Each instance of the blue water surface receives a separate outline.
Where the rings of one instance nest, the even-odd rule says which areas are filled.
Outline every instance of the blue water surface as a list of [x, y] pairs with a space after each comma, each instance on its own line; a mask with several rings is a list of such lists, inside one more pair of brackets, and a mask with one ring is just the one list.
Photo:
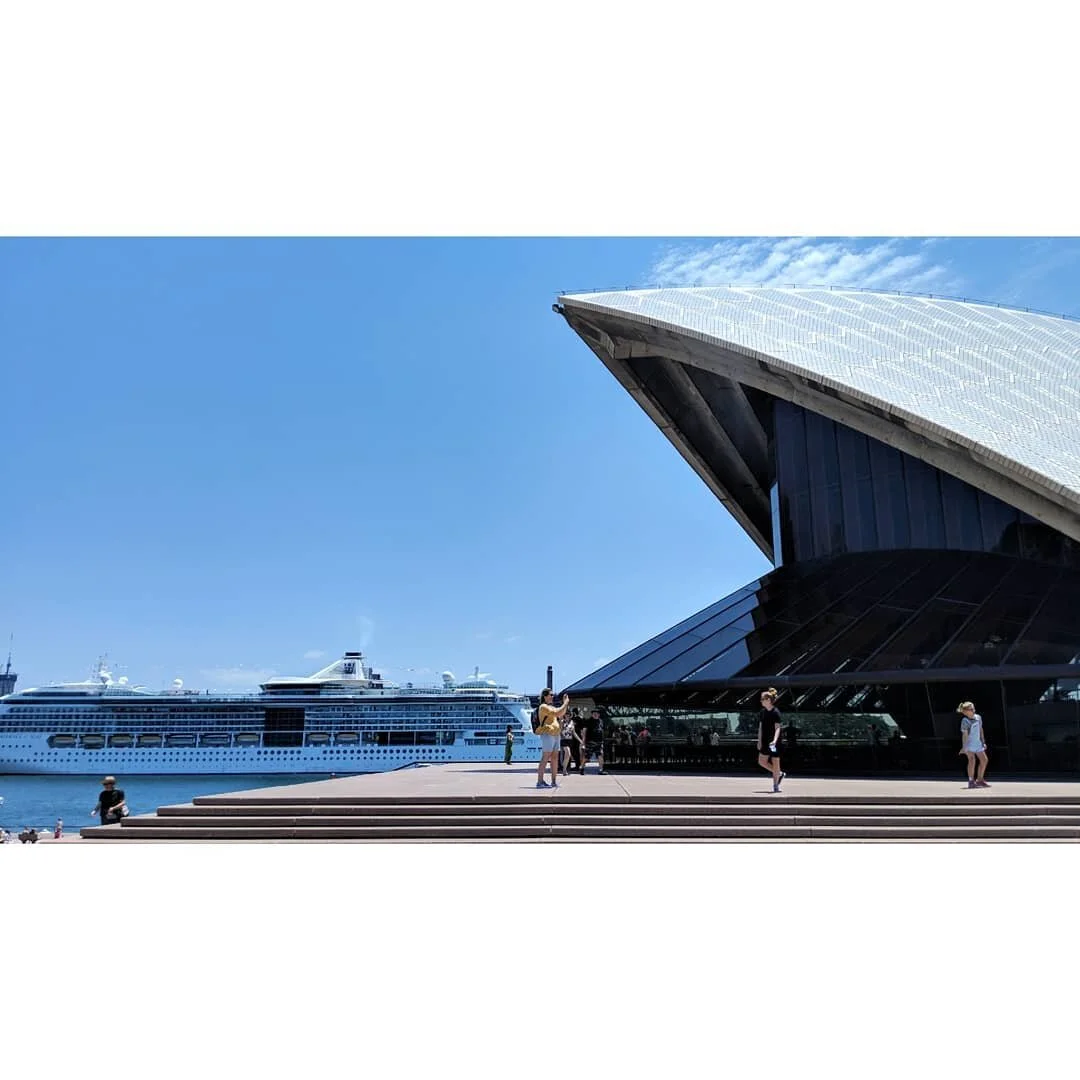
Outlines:
[[[102, 788], [100, 775], [87, 776], [27, 775], [0, 774], [0, 827], [16, 832], [26, 826], [52, 831], [58, 818], [63, 818], [65, 831], [73, 831], [98, 823], [99, 818], [89, 816]], [[118, 786], [123, 789], [132, 814], [153, 813], [159, 806], [189, 802], [198, 796], [309, 782], [328, 779], [331, 774], [271, 775], [143, 775], [128, 777], [118, 774]]]

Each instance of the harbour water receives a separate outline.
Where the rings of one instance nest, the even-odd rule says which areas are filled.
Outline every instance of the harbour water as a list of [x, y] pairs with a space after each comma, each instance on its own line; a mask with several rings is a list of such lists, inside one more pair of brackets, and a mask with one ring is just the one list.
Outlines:
[[[84, 776], [0, 774], [0, 826], [10, 832], [17, 832], [27, 825], [52, 832], [58, 818], [62, 818], [65, 832], [73, 832], [99, 822], [90, 813], [102, 788], [102, 775]], [[200, 775], [182, 775], [117, 777], [119, 787], [123, 789], [132, 814], [153, 813], [159, 806], [188, 802], [198, 796], [329, 779], [329, 774], [275, 775]]]

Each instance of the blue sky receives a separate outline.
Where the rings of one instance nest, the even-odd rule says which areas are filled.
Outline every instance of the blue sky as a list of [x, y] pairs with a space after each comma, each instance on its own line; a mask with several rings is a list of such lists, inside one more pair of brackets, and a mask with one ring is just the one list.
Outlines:
[[537, 690], [549, 662], [564, 685], [769, 569], [767, 563], [655, 427], [550, 307], [558, 291], [653, 283], [831, 283], [932, 291], [1080, 315], [1080, 240], [574, 239], [189, 240], [0, 240], [0, 353], [4, 375], [4, 516], [0, 635], [13, 634], [21, 686], [84, 676], [100, 652], [135, 683], [238, 689], [270, 674], [310, 673], [344, 649], [361, 647], [390, 678], [427, 682], [446, 668], [463, 675], [475, 666], [520, 689]]

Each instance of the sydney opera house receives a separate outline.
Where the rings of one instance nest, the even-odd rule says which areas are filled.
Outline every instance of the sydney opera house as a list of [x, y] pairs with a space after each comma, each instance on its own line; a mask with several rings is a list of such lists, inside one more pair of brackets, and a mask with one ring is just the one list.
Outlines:
[[[985, 719], [993, 768], [1000, 772], [1073, 772], [1080, 761], [1080, 322], [1052, 315], [952, 299], [836, 288], [668, 288], [560, 296], [555, 308], [656, 424], [775, 568], [568, 687], [596, 701], [616, 724], [647, 725], [658, 742], [701, 741], [746, 748], [722, 760], [747, 765], [759, 689], [776, 686], [790, 739], [805, 767], [829, 771], [960, 772], [957, 703], [972, 698]], [[662, 552], [651, 572], [663, 575]]]

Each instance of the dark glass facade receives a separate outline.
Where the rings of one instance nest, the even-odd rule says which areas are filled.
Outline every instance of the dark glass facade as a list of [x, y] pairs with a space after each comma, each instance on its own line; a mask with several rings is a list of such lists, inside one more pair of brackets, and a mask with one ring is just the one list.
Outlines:
[[774, 500], [774, 535], [779, 537], [778, 563], [861, 551], [918, 548], [982, 551], [1080, 567], [1080, 545], [1005, 503], [920, 460], [787, 401], [775, 401], [773, 425], [778, 500]]
[[776, 684], [858, 682], [862, 675], [879, 680], [886, 674], [905, 682], [923, 672], [937, 681], [959, 677], [978, 679], [990, 672], [1021, 676], [1035, 665], [1053, 675], [1080, 675], [1080, 637], [1075, 626], [1080, 606], [1080, 570], [973, 552], [906, 551], [856, 554], [783, 566], [600, 668], [572, 690], [613, 695], [656, 687], [672, 701], [770, 680]]
[[652, 737], [645, 746], [616, 739], [611, 746], [613, 764], [726, 769], [753, 766], [752, 738], [760, 688], [777, 686], [795, 767], [818, 772], [960, 772], [958, 702], [971, 698], [984, 718], [995, 770], [1065, 774], [1080, 771], [1080, 557], [1075, 543], [992, 497], [896, 450], [780, 400], [772, 417], [776, 478], [772, 504], [784, 559], [778, 568], [625, 654], [568, 689], [600, 703], [614, 732], [648, 726]]
[[[999, 679], [868, 683], [784, 688], [779, 703], [783, 717], [786, 769], [818, 774], [963, 774], [957, 706], [961, 699], [971, 699], [984, 719], [992, 767], [996, 772], [1064, 775], [1080, 773], [1080, 681], [1076, 677]], [[756, 769], [757, 687], [715, 695], [695, 705], [596, 695], [608, 720], [608, 762], [616, 767], [683, 768], [735, 771]], [[647, 726], [651, 737], [646, 745], [627, 737]]]

